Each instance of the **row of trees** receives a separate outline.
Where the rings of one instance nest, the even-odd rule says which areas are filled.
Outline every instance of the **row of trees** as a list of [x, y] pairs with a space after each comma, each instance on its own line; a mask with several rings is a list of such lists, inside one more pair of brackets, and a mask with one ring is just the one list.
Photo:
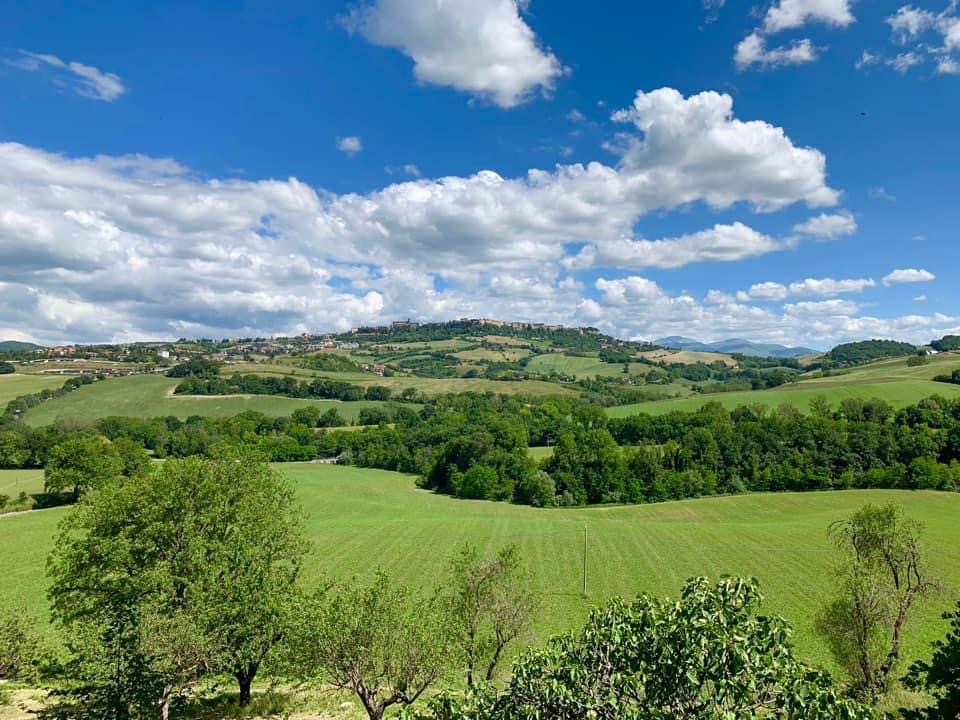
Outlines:
[[960, 384], [960, 369], [954, 371], [949, 375], [943, 374], [935, 376], [933, 379], [938, 382], [953, 384]]
[[[366, 400], [385, 401], [391, 399], [392, 391], [389, 387], [373, 385], [366, 388], [346, 382], [322, 378], [317, 378], [307, 381], [298, 379], [292, 376], [242, 375], [236, 373], [229, 377], [206, 377], [196, 376], [188, 377], [178, 384], [175, 390], [175, 394], [196, 395], [227, 395], [238, 394], [261, 395], [276, 395], [297, 398], [331, 399], [343, 401], [353, 401]], [[411, 396], [400, 393], [397, 399], [406, 400]]]
[[15, 364], [5, 361], [0, 361], [0, 375], [5, 374], [11, 374], [15, 373], [16, 369]]

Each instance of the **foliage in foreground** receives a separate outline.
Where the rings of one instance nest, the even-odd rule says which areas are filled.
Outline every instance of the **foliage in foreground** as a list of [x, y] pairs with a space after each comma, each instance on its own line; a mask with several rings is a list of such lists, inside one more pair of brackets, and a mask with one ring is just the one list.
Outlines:
[[581, 634], [556, 637], [546, 649], [528, 651], [514, 664], [512, 678], [506, 690], [500, 693], [486, 685], [462, 696], [442, 695], [432, 705], [428, 717], [434, 720], [581, 720], [661, 720], [687, 718], [718, 720], [732, 718], [803, 718], [807, 720], [865, 720], [877, 717], [871, 709], [843, 697], [826, 674], [810, 669], [795, 658], [790, 641], [790, 627], [781, 619], [753, 615], [761, 597], [756, 581], [725, 579], [713, 586], [702, 578], [689, 581], [675, 603], [643, 595], [630, 605], [619, 599], [593, 612]]
[[831, 533], [840, 555], [838, 566], [839, 597], [825, 607], [818, 621], [818, 630], [826, 641], [836, 661], [849, 675], [858, 694], [871, 700], [883, 695], [890, 689], [891, 677], [899, 662], [903, 635], [917, 601], [936, 587], [925, 569], [920, 543], [921, 525], [905, 516], [901, 507], [893, 504], [878, 506], [867, 504], [850, 518], [833, 524]]
[[49, 561], [50, 597], [55, 620], [63, 626], [72, 656], [69, 674], [84, 684], [68, 694], [69, 700], [53, 711], [76, 715], [79, 707], [97, 717], [119, 719], [165, 715], [173, 698], [207, 674], [230, 674], [238, 680], [241, 705], [249, 702], [251, 685], [262, 665], [281, 638], [287, 604], [296, 594], [296, 582], [304, 545], [290, 485], [273, 470], [249, 457], [226, 456], [212, 461], [198, 458], [167, 462], [148, 473], [108, 484], [84, 496], [75, 511], [66, 518]]
[[943, 618], [951, 621], [951, 628], [945, 639], [934, 643], [935, 652], [930, 662], [918, 661], [913, 664], [904, 682], [909, 689], [926, 692], [932, 696], [935, 701], [934, 705], [918, 710], [904, 710], [903, 715], [908, 720], [955, 720], [960, 717], [960, 601], [954, 612], [944, 614]]

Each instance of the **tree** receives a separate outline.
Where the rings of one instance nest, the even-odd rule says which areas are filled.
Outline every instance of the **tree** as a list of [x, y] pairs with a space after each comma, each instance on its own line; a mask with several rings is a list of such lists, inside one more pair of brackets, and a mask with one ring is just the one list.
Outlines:
[[0, 361], [0, 375], [5, 374], [12, 374], [16, 372], [16, 368], [12, 363], [5, 361]]
[[849, 518], [831, 525], [830, 534], [840, 554], [838, 565], [838, 588], [841, 595], [823, 609], [817, 622], [818, 630], [827, 642], [836, 661], [849, 675], [857, 692], [871, 699], [885, 694], [889, 688], [890, 677], [899, 660], [903, 634], [915, 602], [935, 586], [929, 577], [924, 566], [920, 542], [922, 529], [919, 523], [905, 517], [902, 508], [893, 504], [878, 506], [867, 504]]
[[546, 649], [528, 651], [515, 662], [507, 690], [498, 694], [489, 686], [482, 686], [460, 698], [448, 695], [439, 697], [431, 707], [435, 720], [581, 720], [635, 720], [749, 718], [803, 718], [807, 720], [864, 720], [876, 717], [870, 709], [844, 698], [827, 675], [807, 667], [795, 658], [789, 639], [791, 630], [783, 619], [753, 616], [762, 597], [755, 581], [730, 578], [713, 585], [703, 578], [688, 581], [678, 601], [662, 600], [644, 594], [631, 604], [618, 599], [592, 612], [582, 632], [554, 638]]
[[930, 662], [918, 661], [911, 666], [904, 682], [909, 689], [920, 692], [924, 692], [933, 697], [935, 705], [918, 710], [901, 710], [906, 720], [956, 720], [960, 715], [960, 603], [958, 601], [956, 610], [943, 615], [944, 619], [951, 620], [950, 630], [944, 640], [934, 642], [935, 651]]
[[226, 454], [216, 459], [170, 460], [122, 483], [112, 483], [84, 496], [75, 512], [66, 518], [48, 563], [52, 582], [50, 596], [54, 617], [71, 640], [75, 671], [84, 684], [81, 700], [108, 713], [107, 717], [123, 718], [146, 701], [164, 709], [172, 696], [208, 672], [230, 673], [238, 680], [241, 704], [249, 703], [251, 686], [263, 662], [280, 641], [287, 604], [294, 595], [304, 544], [291, 485], [266, 465], [247, 455]]
[[120, 455], [110, 441], [101, 436], [82, 436], [65, 440], [52, 448], [48, 455], [44, 473], [45, 491], [49, 493], [71, 492], [74, 499], [78, 499], [83, 492], [101, 487], [122, 475], [124, 467]]
[[449, 643], [436, 600], [422, 600], [403, 587], [392, 586], [386, 574], [378, 572], [371, 584], [350, 584], [305, 603], [290, 644], [288, 663], [300, 679], [328, 684], [357, 696], [371, 720], [381, 720], [388, 708], [395, 706], [407, 707], [417, 701], [446, 669]]
[[465, 669], [467, 686], [473, 686], [478, 675], [487, 682], [493, 680], [506, 647], [527, 632], [536, 603], [529, 589], [530, 585], [521, 565], [519, 550], [515, 544], [505, 547], [493, 557], [481, 556], [476, 547], [468, 544], [462, 547], [450, 564], [450, 574], [444, 601], [451, 626], [453, 643], [460, 652]]

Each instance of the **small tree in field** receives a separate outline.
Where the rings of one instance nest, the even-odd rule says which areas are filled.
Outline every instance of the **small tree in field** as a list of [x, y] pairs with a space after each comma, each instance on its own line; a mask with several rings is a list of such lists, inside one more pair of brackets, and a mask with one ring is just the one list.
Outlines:
[[439, 678], [447, 667], [448, 643], [438, 605], [435, 601], [419, 599], [403, 588], [392, 586], [385, 574], [379, 572], [370, 585], [355, 584], [331, 591], [304, 604], [299, 620], [289, 639], [292, 673], [304, 680], [325, 683], [354, 694], [361, 702], [370, 720], [381, 720], [388, 708], [395, 706], [410, 707]]
[[903, 635], [915, 603], [935, 586], [927, 574], [923, 561], [920, 543], [921, 525], [905, 517], [901, 508], [895, 505], [876, 506], [867, 504], [850, 518], [833, 524], [829, 532], [840, 554], [838, 566], [839, 597], [824, 608], [818, 620], [818, 630], [827, 642], [838, 664], [849, 674], [857, 691], [866, 697], [873, 698], [885, 694], [889, 688], [891, 675], [899, 660]]
[[70, 492], [76, 500], [84, 491], [98, 488], [122, 475], [124, 470], [124, 463], [115, 447], [105, 437], [78, 437], [66, 440], [51, 449], [44, 470], [45, 491], [49, 493], [59, 493]]
[[934, 643], [935, 651], [930, 662], [918, 661], [913, 664], [904, 682], [909, 689], [927, 693], [934, 698], [936, 704], [919, 710], [902, 710], [902, 714], [908, 720], [955, 720], [960, 717], [960, 602], [958, 602], [955, 612], [945, 613], [943, 617], [951, 621], [951, 628], [945, 639]]
[[47, 566], [53, 582], [49, 594], [55, 618], [63, 627], [73, 653], [74, 677], [83, 683], [74, 694], [77, 704], [102, 717], [122, 720], [149, 707], [163, 715], [173, 697], [210, 672], [227, 673], [237, 678], [241, 705], [249, 702], [252, 683], [268, 655], [281, 639], [287, 604], [293, 596], [304, 546], [291, 485], [265, 464], [244, 455], [227, 455], [215, 460], [196, 458], [171, 460], [120, 483], [112, 483], [85, 495], [64, 522]]
[[452, 560], [450, 578], [444, 600], [451, 626], [453, 643], [460, 652], [465, 668], [467, 686], [473, 686], [476, 679], [493, 680], [504, 651], [508, 645], [526, 632], [535, 606], [528, 579], [522, 570], [518, 548], [514, 545], [505, 548], [493, 557], [481, 556], [475, 546], [465, 545]]

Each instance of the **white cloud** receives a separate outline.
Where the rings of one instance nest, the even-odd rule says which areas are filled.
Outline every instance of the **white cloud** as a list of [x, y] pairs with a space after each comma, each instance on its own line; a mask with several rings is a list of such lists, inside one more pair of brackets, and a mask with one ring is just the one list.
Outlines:
[[808, 278], [802, 281], [791, 283], [789, 287], [790, 294], [794, 296], [829, 296], [848, 293], [859, 293], [868, 288], [876, 287], [875, 281], [869, 278], [836, 280], [829, 278], [818, 279]]
[[924, 302], [928, 299], [926, 295], [920, 295], [913, 298], [913, 301], [918, 302]]
[[422, 177], [422, 173], [418, 165], [411, 163], [400, 166], [386, 165], [384, 170], [388, 175], [403, 174], [414, 178], [418, 178]]
[[762, 27], [766, 33], [771, 34], [801, 27], [812, 22], [818, 22], [837, 27], [846, 27], [856, 21], [851, 10], [853, 0], [780, 0], [769, 8], [764, 18]]
[[747, 292], [741, 291], [737, 293], [737, 300], [743, 302], [751, 300], [757, 300], [780, 301], [786, 299], [789, 293], [787, 287], [779, 283], [773, 282], [764, 282], [755, 284]]
[[359, 153], [364, 149], [360, 138], [356, 136], [337, 137], [337, 148], [345, 154], [351, 157]]
[[582, 267], [592, 265], [638, 269], [647, 267], [676, 268], [697, 262], [730, 262], [775, 251], [782, 248], [782, 243], [739, 222], [731, 225], [716, 225], [712, 228], [683, 236], [652, 241], [623, 238], [595, 243], [587, 247], [578, 258]]
[[789, 297], [819, 296], [826, 297], [849, 293], [859, 293], [867, 288], [875, 287], [876, 283], [871, 279], [851, 279], [837, 280], [830, 278], [817, 279], [813, 278], [808, 278], [804, 280], [791, 283], [787, 286], [776, 282], [766, 282], [755, 284], [747, 291], [740, 291], [736, 293], [736, 299], [741, 302], [748, 302], [754, 300], [781, 301]]
[[91, 99], [112, 102], [125, 93], [127, 89], [118, 75], [75, 61], [65, 61], [55, 55], [32, 52], [21, 50], [18, 58], [9, 61], [9, 64], [30, 72], [45, 70], [57, 73], [76, 94]]
[[925, 282], [933, 281], [937, 278], [934, 274], [924, 269], [896, 269], [883, 278], [883, 283], [888, 286], [895, 284]]
[[818, 57], [817, 52], [809, 39], [798, 40], [790, 44], [770, 49], [767, 48], [766, 40], [758, 31], [749, 35], [737, 45], [735, 56], [735, 63], [739, 70], [745, 70], [755, 66], [770, 69], [784, 66], [810, 63], [816, 61]]
[[346, 20], [347, 29], [358, 32], [373, 44], [399, 49], [414, 61], [414, 73], [419, 82], [451, 87], [492, 101], [503, 108], [513, 108], [538, 91], [547, 93], [552, 90], [556, 79], [565, 72], [559, 60], [539, 43], [533, 31], [520, 15], [530, 0], [443, 0], [437, 3], [420, 0], [376, 0], [353, 11]]
[[409, 180], [365, 194], [332, 194], [296, 180], [203, 180], [171, 159], [137, 156], [70, 158], [12, 143], [0, 144], [0, 297], [0, 330], [28, 332], [51, 342], [203, 335], [264, 334], [335, 328], [399, 317], [430, 318], [496, 314], [533, 320], [576, 321], [576, 312], [589, 312], [575, 277], [566, 269], [572, 246], [592, 248], [593, 260], [626, 251], [625, 264], [671, 266], [698, 261], [734, 259], [777, 249], [777, 242], [738, 221], [659, 242], [634, 238], [633, 230], [641, 218], [702, 203], [714, 208], [771, 212], [799, 202], [811, 207], [835, 204], [838, 194], [826, 184], [825, 158], [819, 151], [794, 145], [783, 130], [764, 122], [735, 119], [731, 97], [708, 92], [687, 98], [670, 89], [638, 94], [632, 107], [615, 115], [631, 129], [618, 164], [571, 164], [507, 179], [487, 169], [472, 176]]
[[574, 108], [567, 113], [566, 118], [571, 122], [579, 124], [585, 122], [586, 118], [578, 109]]
[[832, 214], [821, 214], [795, 226], [793, 231], [800, 234], [828, 240], [852, 234], [857, 231], [857, 224], [853, 215], [847, 212]]
[[875, 187], [868, 190], [867, 194], [872, 199], [885, 200], [891, 202], [896, 202], [896, 197], [888, 192], [883, 186], [879, 187]]
[[830, 300], [792, 303], [784, 306], [784, 311], [787, 315], [804, 316], [852, 316], [858, 314], [861, 308], [858, 304], [847, 300], [834, 299]]
[[[951, 0], [943, 11], [936, 13], [930, 10], [917, 8], [911, 5], [902, 6], [886, 20], [890, 27], [895, 41], [901, 45], [915, 43], [915, 49], [901, 53], [885, 62], [896, 70], [904, 72], [923, 62], [922, 52], [934, 58], [938, 74], [960, 74], [960, 58], [956, 54], [960, 49], [960, 17], [957, 13], [960, 4], [955, 0]], [[941, 45], [933, 45], [921, 41], [921, 37], [929, 33], [940, 35]]]
[[864, 50], [862, 53], [860, 58], [856, 61], [855, 66], [858, 70], [875, 65], [881, 62], [881, 58], [871, 52]]

